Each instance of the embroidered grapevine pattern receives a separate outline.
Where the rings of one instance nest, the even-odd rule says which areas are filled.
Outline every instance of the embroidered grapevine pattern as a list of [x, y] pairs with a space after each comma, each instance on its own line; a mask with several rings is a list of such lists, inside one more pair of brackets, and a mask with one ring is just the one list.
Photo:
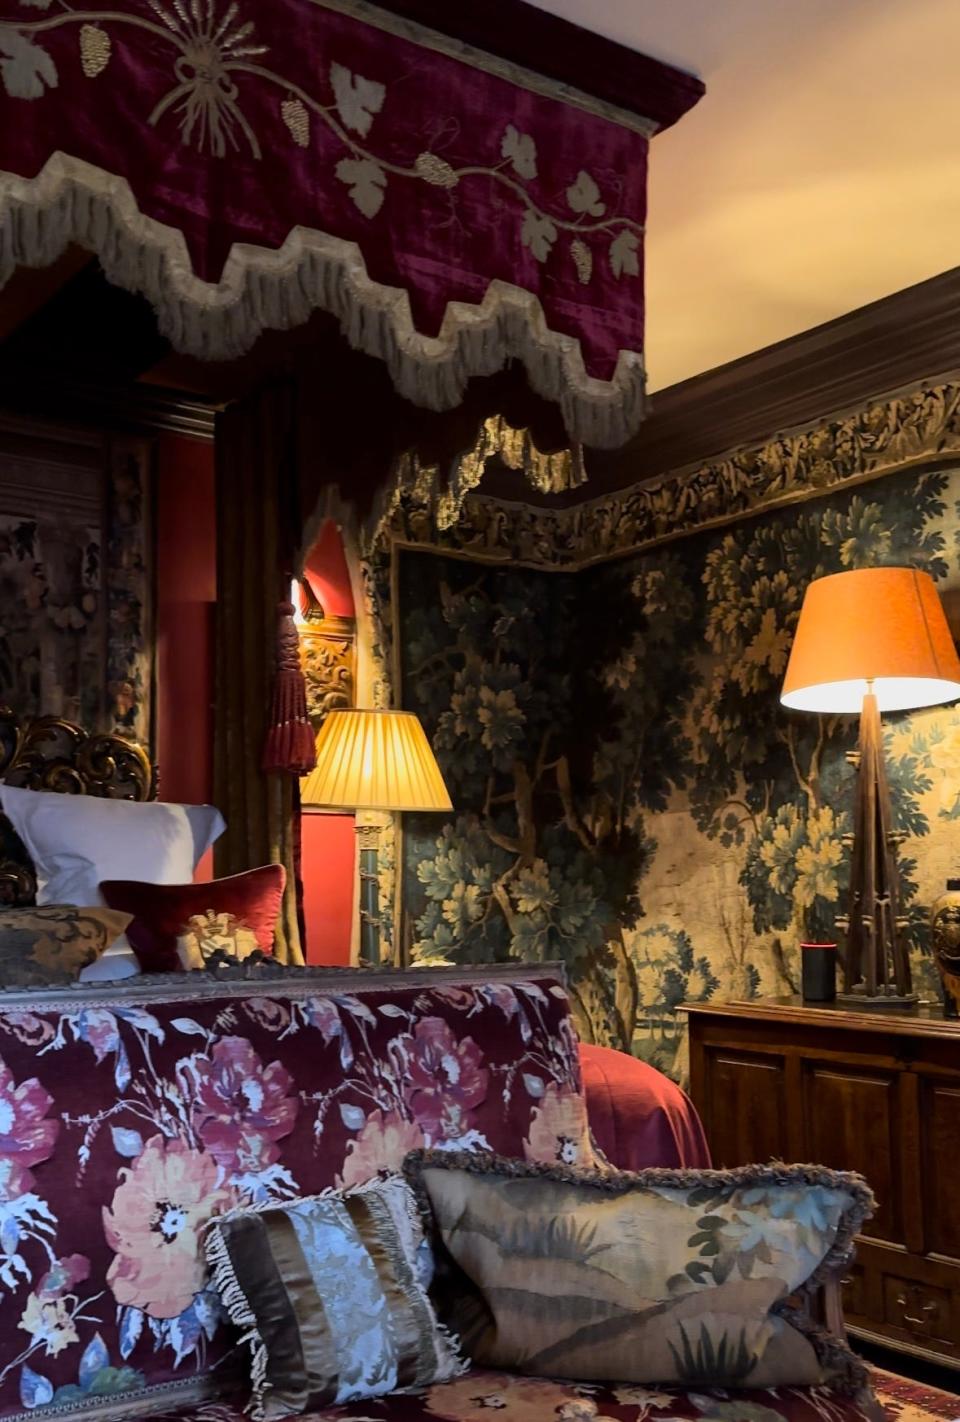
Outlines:
[[538, 177], [536, 140], [508, 123], [500, 141], [500, 164], [453, 166], [436, 152], [422, 151], [409, 166], [394, 163], [363, 145], [388, 99], [385, 85], [332, 62], [328, 70], [329, 95], [325, 103], [261, 63], [269, 47], [256, 41], [254, 23], [243, 19], [235, 2], [218, 9], [218, 0], [146, 0], [154, 18], [111, 10], [81, 11], [69, 7], [66, 0], [18, 0], [24, 8], [57, 11], [44, 19], [0, 24], [0, 79], [9, 97], [37, 101], [59, 85], [54, 58], [36, 38], [64, 25], [79, 25], [80, 60], [84, 76], [95, 81], [110, 65], [113, 47], [108, 26], [131, 25], [175, 47], [174, 83], [147, 118], [154, 127], [171, 111], [177, 116], [182, 142], [221, 159], [245, 140], [254, 159], [262, 158], [260, 142], [240, 107], [239, 75], [255, 77], [280, 89], [279, 115], [294, 145], [309, 149], [313, 120], [320, 120], [348, 150], [333, 170], [357, 210], [372, 221], [383, 206], [390, 178], [418, 182], [453, 193], [465, 178], [483, 177], [511, 194], [521, 205], [520, 234], [522, 244], [539, 264], [547, 263], [562, 234], [568, 239], [567, 253], [580, 283], [587, 286], [595, 275], [595, 252], [584, 238], [605, 239], [607, 267], [615, 279], [640, 276], [639, 247], [644, 227], [633, 219], [613, 214], [592, 175], [581, 167], [564, 191], [565, 211], [549, 212], [538, 204], [527, 185]]

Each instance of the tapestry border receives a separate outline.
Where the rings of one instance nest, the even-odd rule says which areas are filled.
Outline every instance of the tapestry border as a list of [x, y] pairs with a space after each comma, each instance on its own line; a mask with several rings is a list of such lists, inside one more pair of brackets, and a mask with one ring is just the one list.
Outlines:
[[430, 549], [453, 557], [546, 570], [573, 572], [738, 522], [771, 509], [808, 501], [909, 469], [960, 464], [960, 373], [954, 372], [881, 396], [866, 404], [772, 436], [765, 441], [736, 448], [706, 463], [689, 465], [616, 492], [565, 508], [497, 500], [471, 493], [464, 498], [459, 521], [447, 528], [439, 526], [436, 513], [445, 495], [436, 470], [407, 457], [397, 463], [393, 484], [368, 535], [363, 557], [373, 561], [389, 546]]

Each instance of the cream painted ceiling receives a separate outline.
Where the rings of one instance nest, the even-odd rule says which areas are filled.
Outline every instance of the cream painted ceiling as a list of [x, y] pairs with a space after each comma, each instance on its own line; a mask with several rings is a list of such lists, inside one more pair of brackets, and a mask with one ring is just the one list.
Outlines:
[[652, 143], [647, 246], [647, 358], [651, 389], [659, 389], [825, 321], [960, 264], [960, 0], [531, 0], [542, 8], [697, 74], [706, 82], [707, 94], [693, 110]]

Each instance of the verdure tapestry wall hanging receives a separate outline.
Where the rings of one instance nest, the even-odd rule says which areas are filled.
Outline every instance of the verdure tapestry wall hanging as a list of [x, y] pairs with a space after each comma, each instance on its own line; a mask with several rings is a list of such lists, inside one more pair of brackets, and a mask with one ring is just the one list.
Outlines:
[[[354, 346], [386, 360], [399, 391], [438, 410], [458, 404], [467, 380], [519, 358], [537, 392], [561, 404], [572, 437], [598, 445], [618, 444], [634, 432], [643, 414], [643, 257], [647, 147], [657, 119], [620, 109], [356, 0], [130, 0], [107, 11], [57, 0], [0, 0], [0, 229], [0, 282], [18, 265], [49, 264], [72, 242], [96, 252], [110, 280], [147, 296], [157, 310], [160, 328], [176, 349], [206, 359], [226, 359], [246, 351], [263, 329], [299, 325], [317, 308], [333, 313]], [[656, 64], [660, 83], [654, 110], [669, 123], [697, 100], [702, 85]]]
[[[412, 961], [565, 958], [582, 1030], [683, 1076], [681, 1001], [785, 995], [799, 988], [799, 940], [806, 931], [828, 936], [846, 901], [854, 774], [845, 757], [856, 741], [855, 719], [803, 717], [778, 706], [784, 668], [806, 584], [827, 573], [875, 565], [913, 565], [932, 574], [950, 617], [960, 605], [960, 475], [953, 386], [930, 387], [730, 458], [721, 466], [763, 468], [753, 487], [752, 518], [727, 517], [725, 528], [697, 532], [702, 514], [684, 492], [695, 478], [709, 486], [709, 469], [665, 479], [659, 494], [667, 528], [643, 550], [630, 552], [628, 536], [648, 491], [638, 490], [546, 519], [485, 500], [467, 499], [462, 524], [438, 534], [411, 489], [400, 495], [392, 513], [392, 556], [374, 554], [367, 568], [371, 606], [381, 616], [380, 669], [390, 679], [384, 649], [398, 648], [394, 693], [425, 720], [457, 808], [445, 826], [405, 818], [400, 866]], [[929, 907], [957, 867], [955, 823], [960, 816], [960, 708], [950, 707], [891, 717], [883, 732], [897, 828], [905, 834], [901, 858], [913, 975], [923, 995], [939, 995], [929, 938]], [[818, 480], [795, 472], [831, 442], [854, 449], [850, 459], [825, 462]], [[611, 557], [595, 566], [599, 519]]]

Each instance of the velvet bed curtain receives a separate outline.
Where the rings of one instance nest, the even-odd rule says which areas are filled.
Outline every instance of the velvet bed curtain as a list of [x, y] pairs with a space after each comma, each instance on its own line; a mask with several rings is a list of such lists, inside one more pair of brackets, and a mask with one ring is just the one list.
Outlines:
[[296, 402], [291, 384], [281, 383], [259, 390], [227, 408], [217, 419], [216, 440], [218, 550], [217, 651], [214, 773], [216, 801], [228, 825], [216, 848], [217, 875], [233, 874], [269, 862], [282, 863], [288, 876], [274, 952], [281, 961], [297, 964], [304, 962], [300, 916], [299, 829], [299, 783], [295, 775], [263, 773], [261, 763], [270, 712], [276, 653], [278, 602], [288, 597], [300, 522], [296, 454]]

